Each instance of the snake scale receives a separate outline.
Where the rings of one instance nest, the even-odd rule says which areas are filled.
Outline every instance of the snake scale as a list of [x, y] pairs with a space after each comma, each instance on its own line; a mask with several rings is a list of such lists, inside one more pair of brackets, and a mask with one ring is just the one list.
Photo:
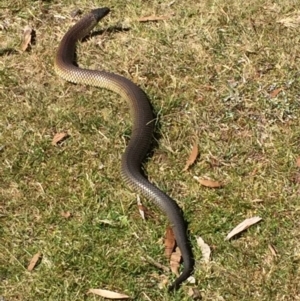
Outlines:
[[130, 107], [133, 121], [132, 131], [129, 143], [122, 157], [121, 168], [121, 175], [126, 184], [138, 193], [153, 201], [167, 216], [173, 230], [177, 244], [181, 251], [184, 264], [183, 272], [180, 275], [168, 289], [171, 291], [178, 289], [182, 282], [186, 280], [193, 271], [194, 263], [191, 247], [188, 239], [186, 227], [182, 212], [176, 202], [146, 179], [141, 171], [141, 165], [150, 147], [154, 128], [154, 119], [151, 106], [147, 96], [139, 87], [129, 80], [119, 75], [104, 71], [83, 69], [74, 65], [74, 59], [77, 42], [86, 37], [98, 22], [109, 13], [110, 9], [105, 7], [92, 10], [79, 21], [66, 33], [61, 41], [57, 51], [54, 64], [56, 73], [64, 79], [70, 82], [95, 86], [113, 91], [118, 94], [127, 101]]

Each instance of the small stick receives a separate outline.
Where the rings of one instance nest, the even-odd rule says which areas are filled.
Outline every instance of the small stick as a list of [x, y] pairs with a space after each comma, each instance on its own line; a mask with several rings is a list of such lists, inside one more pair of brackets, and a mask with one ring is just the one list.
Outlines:
[[141, 259], [150, 263], [156, 267], [164, 271], [169, 272], [170, 270], [170, 268], [159, 263], [149, 256], [147, 255], [146, 257], [142, 257], [141, 255]]

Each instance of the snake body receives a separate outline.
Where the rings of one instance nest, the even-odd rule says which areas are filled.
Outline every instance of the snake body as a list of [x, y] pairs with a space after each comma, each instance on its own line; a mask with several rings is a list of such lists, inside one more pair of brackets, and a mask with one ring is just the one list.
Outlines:
[[105, 16], [110, 12], [109, 8], [101, 8], [93, 10], [78, 22], [66, 33], [61, 41], [56, 55], [54, 64], [56, 73], [64, 79], [70, 82], [95, 86], [113, 91], [118, 94], [128, 102], [133, 116], [133, 123], [132, 132], [129, 143], [122, 157], [121, 170], [121, 174], [124, 181], [137, 192], [156, 203], [167, 216], [172, 226], [177, 244], [181, 251], [184, 264], [184, 268], [181, 274], [168, 289], [175, 290], [189, 277], [193, 270], [194, 263], [193, 256], [188, 238], [184, 219], [181, 211], [176, 202], [148, 181], [143, 175], [141, 168], [142, 163], [150, 147], [154, 126], [154, 119], [150, 103], [145, 93], [131, 81], [119, 75], [104, 71], [90, 70], [80, 68], [74, 65], [74, 57], [76, 49], [76, 43], [88, 35], [94, 26]]

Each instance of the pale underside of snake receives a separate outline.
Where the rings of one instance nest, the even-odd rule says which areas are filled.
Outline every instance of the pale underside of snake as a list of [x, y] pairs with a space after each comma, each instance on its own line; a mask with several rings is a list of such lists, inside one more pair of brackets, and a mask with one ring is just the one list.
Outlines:
[[92, 11], [86, 15], [67, 32], [60, 43], [55, 59], [55, 70], [58, 75], [70, 82], [95, 86], [113, 91], [118, 94], [127, 101], [130, 107], [133, 121], [132, 131], [129, 143], [122, 157], [121, 168], [121, 174], [124, 181], [135, 191], [141, 194], [156, 204], [166, 214], [171, 225], [174, 233], [177, 245], [181, 250], [184, 266], [182, 273], [180, 275], [169, 288], [169, 290], [176, 290], [192, 273], [194, 266], [194, 260], [187, 234], [186, 224], [181, 211], [175, 201], [148, 181], [141, 171], [142, 163], [150, 147], [154, 128], [154, 118], [149, 100], [145, 93], [139, 87], [129, 80], [119, 75], [104, 71], [84, 69], [78, 67], [74, 65], [74, 57], [76, 49], [76, 43], [86, 37], [98, 22], [110, 12], [109, 8], [99, 8]]

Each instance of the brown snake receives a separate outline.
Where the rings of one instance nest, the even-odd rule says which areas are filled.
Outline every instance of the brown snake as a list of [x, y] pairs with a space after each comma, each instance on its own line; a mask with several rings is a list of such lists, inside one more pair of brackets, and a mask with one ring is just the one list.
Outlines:
[[180, 284], [188, 278], [193, 271], [194, 263], [192, 251], [187, 235], [186, 227], [182, 212], [174, 200], [160, 190], [146, 179], [141, 171], [141, 166], [151, 144], [154, 127], [154, 119], [150, 103], [145, 93], [131, 81], [119, 75], [104, 71], [83, 69], [74, 65], [74, 56], [76, 49], [76, 43], [88, 35], [92, 29], [102, 18], [108, 14], [110, 10], [107, 8], [93, 9], [88, 15], [86, 15], [67, 32], [60, 43], [55, 59], [55, 70], [58, 75], [70, 82], [95, 86], [113, 91], [125, 99], [129, 104], [133, 118], [133, 126], [130, 141], [122, 157], [121, 170], [122, 177], [127, 184], [150, 200], [154, 201], [167, 216], [172, 226], [177, 244], [181, 251], [184, 264], [184, 268], [181, 274], [168, 289], [174, 290], [179, 288]]

